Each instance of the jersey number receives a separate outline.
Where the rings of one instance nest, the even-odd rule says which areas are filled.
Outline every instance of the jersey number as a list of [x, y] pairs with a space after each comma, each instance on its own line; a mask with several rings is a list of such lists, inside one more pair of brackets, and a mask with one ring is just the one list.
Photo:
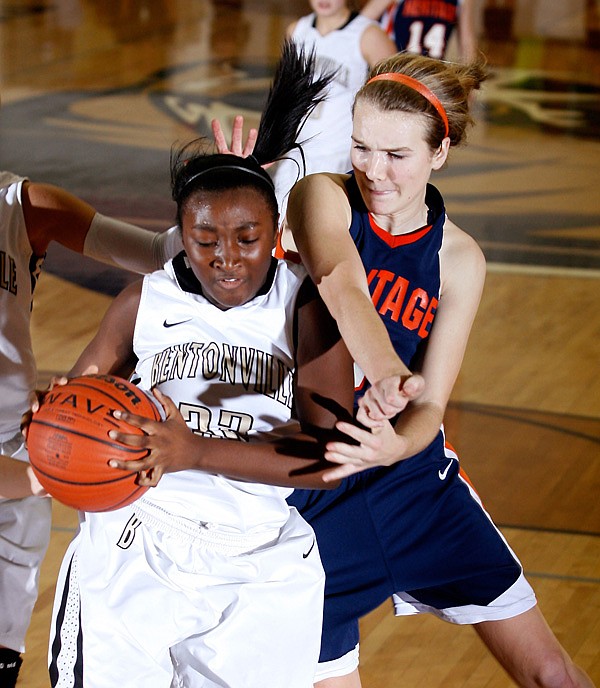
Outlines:
[[253, 424], [253, 417], [249, 414], [221, 409], [215, 431], [210, 428], [213, 427], [213, 415], [210, 409], [203, 406], [186, 403], [182, 403], [179, 408], [184, 420], [193, 433], [207, 437], [241, 440], [247, 441], [249, 433]]
[[427, 54], [430, 58], [441, 59], [444, 53], [445, 45], [446, 28], [445, 24], [440, 23], [436, 23], [423, 35], [424, 25], [422, 21], [415, 21], [410, 25], [409, 32], [410, 32], [409, 41], [405, 49], [409, 52], [421, 54]]

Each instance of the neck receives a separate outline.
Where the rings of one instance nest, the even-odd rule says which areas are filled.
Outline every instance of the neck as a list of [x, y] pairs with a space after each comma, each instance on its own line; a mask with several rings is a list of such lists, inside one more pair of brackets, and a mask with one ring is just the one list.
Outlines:
[[380, 228], [388, 232], [392, 235], [398, 235], [407, 234], [422, 228], [427, 225], [428, 206], [426, 205], [424, 196], [407, 207], [400, 210], [394, 214], [378, 215], [371, 212], [371, 217]]
[[352, 12], [347, 8], [342, 8], [341, 10], [333, 15], [323, 16], [317, 14], [316, 23], [316, 27], [321, 35], [325, 35], [344, 26], [348, 20]]

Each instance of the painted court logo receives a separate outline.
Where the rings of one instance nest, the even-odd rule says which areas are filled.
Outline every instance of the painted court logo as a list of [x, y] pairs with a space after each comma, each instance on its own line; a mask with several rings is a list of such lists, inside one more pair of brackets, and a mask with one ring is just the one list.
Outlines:
[[[50, 93], [3, 104], [0, 139], [4, 169], [35, 175], [36, 180], [58, 184], [88, 201], [101, 212], [148, 228], [165, 229], [173, 224], [174, 210], [169, 194], [169, 156], [172, 145], [186, 143], [199, 136], [212, 137], [210, 120], [219, 119], [228, 137], [235, 115], [243, 114], [247, 127], [257, 126], [274, 70], [274, 62], [257, 59], [233, 64], [211, 59], [158, 70], [140, 81], [114, 90]], [[544, 145], [529, 151], [527, 155], [507, 156], [505, 140], [487, 139], [480, 147], [476, 141], [467, 148], [467, 156], [457, 154], [443, 175], [453, 181], [454, 192], [443, 190], [449, 212], [457, 225], [466, 227], [481, 245], [489, 262], [600, 269], [600, 240], [591, 229], [600, 226], [600, 214], [591, 206], [582, 207], [574, 190], [567, 189], [566, 209], [556, 214], [552, 209], [552, 197], [540, 197], [534, 188], [526, 187], [516, 192], [509, 179], [511, 171], [523, 176], [540, 174], [556, 156]], [[595, 143], [600, 133], [599, 86], [576, 82], [568, 74], [554, 76], [530, 71], [496, 68], [479, 95], [487, 130], [505, 126], [536, 130], [537, 134], [566, 135]], [[114, 269], [111, 280], [99, 279], [98, 266], [87, 264], [84, 269], [65, 256], [58, 265], [54, 257], [60, 250], [53, 248], [48, 257], [45, 269], [93, 289], [116, 293], [124, 287], [124, 277]], [[470, 182], [475, 176], [483, 192], [472, 198], [468, 192]], [[97, 285], [116, 280], [112, 291]], [[576, 168], [576, 150], [566, 162]], [[32, 139], [44, 145], [31, 145]]]

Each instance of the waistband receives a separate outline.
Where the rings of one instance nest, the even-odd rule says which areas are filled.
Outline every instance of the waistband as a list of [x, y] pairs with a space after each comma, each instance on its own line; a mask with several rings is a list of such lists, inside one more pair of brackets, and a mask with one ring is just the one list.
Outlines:
[[200, 545], [220, 552], [227, 555], [236, 555], [248, 552], [277, 540], [280, 534], [280, 528], [267, 528], [257, 532], [245, 533], [230, 530], [225, 526], [218, 524], [194, 521], [171, 513], [159, 506], [151, 503], [142, 498], [133, 504], [133, 511], [143, 524], [150, 528], [155, 529], [189, 544]]

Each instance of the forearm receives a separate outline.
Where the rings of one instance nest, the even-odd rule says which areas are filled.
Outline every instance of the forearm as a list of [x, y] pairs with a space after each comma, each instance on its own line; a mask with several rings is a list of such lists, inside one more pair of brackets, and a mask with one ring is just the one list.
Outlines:
[[342, 290], [323, 279], [318, 288], [322, 297], [337, 322], [338, 328], [351, 355], [371, 383], [397, 375], [406, 376], [412, 373], [399, 357], [393, 347], [385, 326], [377, 313], [369, 296], [358, 288], [347, 288]]
[[102, 215], [97, 213], [93, 218], [86, 236], [83, 253], [101, 262], [142, 274], [151, 272], [162, 268], [165, 263], [183, 249], [179, 231], [174, 227], [164, 232], [155, 232], [137, 227]]
[[443, 409], [436, 403], [425, 403], [409, 404], [399, 417], [394, 426], [395, 433], [402, 438], [402, 453], [396, 457], [396, 462], [408, 458], [417, 454], [429, 446], [439, 432], [443, 419]]
[[25, 462], [13, 459], [4, 455], [0, 455], [0, 498], [7, 499], [15, 499], [35, 495], [39, 495], [44, 494], [43, 490], [35, 477], [29, 464]]
[[324, 446], [314, 438], [307, 435], [296, 435], [292, 438], [272, 441], [242, 442], [193, 436], [194, 451], [190, 452], [190, 464], [187, 468], [195, 468], [205, 472], [221, 474], [233, 479], [297, 488], [332, 489], [337, 483], [325, 483], [322, 478], [326, 470], [331, 468], [332, 464], [323, 459]]

